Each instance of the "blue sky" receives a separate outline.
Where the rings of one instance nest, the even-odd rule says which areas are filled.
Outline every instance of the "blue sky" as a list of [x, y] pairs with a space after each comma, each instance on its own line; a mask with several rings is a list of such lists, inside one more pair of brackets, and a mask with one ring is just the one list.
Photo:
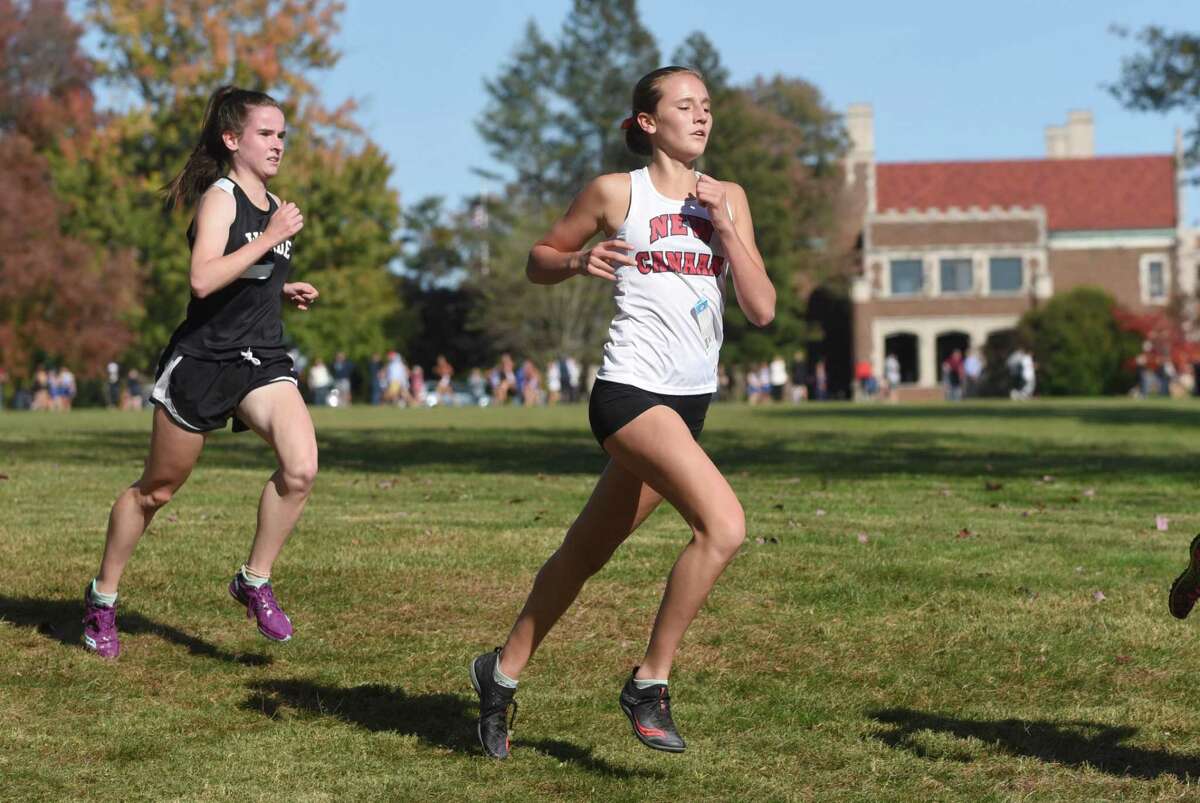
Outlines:
[[[1094, 113], [1098, 154], [1167, 153], [1172, 149], [1175, 126], [1188, 126], [1188, 117], [1126, 112], [1108, 95], [1102, 84], [1116, 79], [1122, 56], [1134, 51], [1134, 44], [1108, 32], [1113, 23], [1137, 29], [1149, 23], [1197, 31], [1200, 19], [1191, 2], [1090, 0], [1087, 4], [1022, 0], [993, 4], [954, 2], [885, 2], [834, 3], [691, 0], [686, 2], [641, 2], [642, 21], [656, 34], [665, 59], [692, 30], [701, 29], [715, 42], [736, 83], [776, 73], [813, 81], [837, 110], [855, 102], [870, 102], [875, 108], [877, 156], [881, 161], [1033, 157], [1044, 155], [1043, 126], [1063, 122], [1069, 109], [1089, 109]], [[338, 44], [344, 55], [336, 68], [317, 80], [329, 101], [355, 96], [362, 104], [358, 119], [393, 160], [393, 183], [407, 202], [434, 193], [454, 199], [482, 188], [471, 167], [495, 167], [473, 126], [486, 102], [482, 79], [495, 75], [514, 49], [529, 18], [556, 39], [570, 4], [568, 0], [427, 3], [348, 0]], [[1200, 215], [1192, 192], [1185, 217], [1190, 224]]]

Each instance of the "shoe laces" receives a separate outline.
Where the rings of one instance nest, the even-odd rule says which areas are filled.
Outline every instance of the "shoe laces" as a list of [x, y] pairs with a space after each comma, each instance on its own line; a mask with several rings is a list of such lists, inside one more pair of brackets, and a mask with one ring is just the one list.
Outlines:
[[[497, 706], [493, 706], [483, 713], [483, 718], [487, 719], [497, 714], [501, 714], [505, 721], [506, 729], [510, 731], [515, 728], [515, 724], [517, 716], [518, 704], [514, 697], [510, 697]], [[511, 717], [508, 716], [507, 711], [510, 705], [512, 709]]]
[[248, 586], [249, 596], [253, 607], [262, 610], [276, 610], [279, 606], [273, 595], [273, 590], [269, 582], [256, 589]]
[[90, 624], [102, 630], [109, 629], [115, 627], [115, 607], [109, 606], [89, 605], [84, 620], [85, 624]]

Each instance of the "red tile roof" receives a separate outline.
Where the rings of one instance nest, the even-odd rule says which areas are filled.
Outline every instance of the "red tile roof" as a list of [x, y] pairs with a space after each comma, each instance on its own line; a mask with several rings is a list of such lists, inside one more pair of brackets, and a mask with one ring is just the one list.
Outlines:
[[1177, 216], [1175, 176], [1173, 156], [1098, 157], [1082, 159], [1043, 159], [988, 161], [879, 163], [876, 174], [877, 210], [936, 209], [1001, 206], [1044, 206], [1049, 230], [1090, 230], [1175, 228]]

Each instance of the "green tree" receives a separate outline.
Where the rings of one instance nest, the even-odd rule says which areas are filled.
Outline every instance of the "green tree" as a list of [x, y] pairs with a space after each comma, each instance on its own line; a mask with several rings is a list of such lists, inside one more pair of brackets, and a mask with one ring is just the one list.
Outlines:
[[731, 296], [726, 310], [724, 360], [739, 364], [768, 359], [775, 353], [789, 354], [810, 340], [805, 301], [810, 291], [830, 276], [838, 263], [830, 248], [841, 186], [838, 162], [846, 144], [839, 116], [828, 107], [817, 87], [798, 79], [757, 79], [747, 87], [729, 86], [727, 73], [714, 46], [701, 32], [693, 33], [675, 53], [675, 62], [698, 69], [705, 77], [714, 109], [713, 132], [701, 165], [707, 174], [742, 185], [747, 194], [754, 218], [756, 241], [777, 292], [776, 318], [770, 327], [760, 330], [750, 325]]
[[67, 363], [82, 377], [94, 376], [132, 340], [124, 315], [133, 302], [135, 282], [131, 256], [126, 252], [87, 242], [64, 233], [61, 219], [68, 210], [56, 196], [45, 154], [72, 152], [91, 137], [95, 120], [91, 90], [92, 66], [78, 45], [83, 30], [72, 21], [60, 0], [0, 1], [0, 127], [0, 242], [0, 366], [19, 378], [29, 376], [33, 360], [45, 357]]
[[1114, 28], [1115, 34], [1127, 38], [1132, 37], [1142, 46], [1140, 51], [1122, 59], [1118, 82], [1107, 87], [1116, 99], [1131, 110], [1163, 112], [1181, 110], [1195, 116], [1195, 122], [1187, 133], [1187, 155], [1189, 163], [1194, 165], [1200, 162], [1200, 33], [1170, 32], [1159, 26], [1147, 26], [1135, 35], [1123, 28]]
[[396, 315], [398, 302], [387, 269], [397, 255], [398, 201], [387, 185], [391, 170], [381, 152], [356, 132], [348, 107], [324, 109], [309, 76], [335, 64], [338, 55], [331, 45], [341, 4], [322, 0], [149, 0], [90, 0], [88, 18], [97, 31], [105, 58], [102, 75], [134, 96], [132, 106], [113, 116], [87, 146], [54, 160], [58, 192], [70, 202], [68, 229], [92, 242], [125, 245], [137, 254], [142, 307], [131, 319], [139, 338], [129, 358], [148, 365], [183, 316], [189, 296], [185, 237], [190, 210], [165, 210], [159, 190], [183, 164], [195, 143], [206, 99], [218, 85], [230, 82], [272, 93], [284, 104], [290, 133], [284, 168], [272, 189], [300, 205], [306, 216], [306, 228], [297, 239], [294, 275], [318, 285], [323, 299], [310, 313], [289, 319], [289, 333], [303, 348], [343, 349], [357, 355], [382, 346], [385, 323]]
[[[660, 53], [651, 33], [641, 23], [635, 0], [575, 0], [556, 41], [547, 40], [532, 21], [512, 57], [496, 78], [484, 82], [490, 100], [476, 125], [496, 161], [512, 171], [502, 199], [485, 199], [488, 226], [468, 236], [468, 245], [475, 257], [467, 266], [482, 303], [472, 318], [497, 351], [506, 349], [541, 359], [558, 353], [595, 354], [603, 340], [611, 314], [611, 289], [597, 282], [573, 281], [552, 287], [531, 285], [523, 272], [530, 245], [546, 232], [574, 194], [599, 173], [631, 170], [642, 162], [626, 150], [620, 123], [630, 112], [632, 87], [640, 77], [658, 66]], [[481, 258], [486, 240], [487, 263]]]
[[1038, 367], [1038, 392], [1050, 396], [1112, 394], [1126, 392], [1134, 381], [1130, 367], [1140, 349], [1141, 341], [1138, 335], [1122, 328], [1114, 314], [1116, 303], [1108, 293], [1097, 287], [1081, 287], [1055, 297], [1043, 306], [1025, 313], [1018, 326], [1018, 341], [1030, 344]]

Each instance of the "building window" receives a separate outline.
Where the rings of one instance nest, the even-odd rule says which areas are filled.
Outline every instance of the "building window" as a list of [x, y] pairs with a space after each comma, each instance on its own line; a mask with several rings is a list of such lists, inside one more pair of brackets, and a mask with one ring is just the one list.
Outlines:
[[1013, 293], [1020, 292], [1023, 288], [1023, 263], [1020, 257], [994, 257], [989, 260], [989, 289], [991, 293]]
[[1163, 300], [1166, 296], [1164, 270], [1164, 264], [1160, 261], [1150, 261], [1147, 266], [1147, 274], [1148, 294], [1151, 300]]
[[922, 260], [917, 259], [903, 259], [890, 261], [890, 295], [912, 295], [919, 294], [923, 291], [924, 283], [924, 272]]
[[940, 260], [941, 293], [970, 293], [973, 287], [973, 266], [971, 258], [949, 258]]
[[1170, 291], [1170, 281], [1169, 264], [1165, 254], [1147, 254], [1142, 256], [1140, 262], [1141, 296], [1143, 304], [1161, 304], [1167, 302]]

